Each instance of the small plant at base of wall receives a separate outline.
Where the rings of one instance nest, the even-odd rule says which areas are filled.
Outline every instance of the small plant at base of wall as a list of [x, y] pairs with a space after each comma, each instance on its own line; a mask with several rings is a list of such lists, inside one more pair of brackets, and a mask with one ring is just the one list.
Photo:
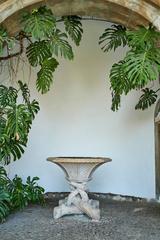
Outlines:
[[30, 176], [26, 179], [26, 183], [23, 183], [21, 178], [17, 175], [11, 180], [8, 178], [5, 169], [2, 167], [0, 167], [0, 218], [0, 222], [2, 222], [7, 218], [8, 214], [18, 209], [22, 209], [30, 204], [30, 203], [35, 204], [44, 204], [44, 189], [37, 184], [37, 181], [40, 179], [37, 177], [33, 177], [32, 180]]

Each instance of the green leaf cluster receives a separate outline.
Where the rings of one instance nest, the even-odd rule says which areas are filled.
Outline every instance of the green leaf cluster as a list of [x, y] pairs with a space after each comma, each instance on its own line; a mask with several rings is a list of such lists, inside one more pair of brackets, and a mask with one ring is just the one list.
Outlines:
[[[7, 164], [11, 163], [12, 158], [15, 162], [15, 160], [19, 159], [24, 152], [24, 148], [27, 144], [29, 131], [31, 127], [33, 119], [39, 110], [39, 105], [36, 100], [30, 101], [30, 93], [28, 88], [26, 84], [19, 81], [19, 88], [18, 90], [12, 87], [7, 87], [3, 85], [0, 85], [0, 162]], [[18, 98], [20, 91], [23, 99], [22, 103], [17, 103]]]
[[101, 49], [105, 52], [109, 52], [108, 51], [113, 49], [115, 51], [118, 47], [123, 46], [123, 47], [127, 45], [127, 41], [128, 41], [126, 33], [126, 28], [124, 26], [118, 25], [112, 25], [111, 28], [106, 28], [104, 32], [99, 38], [99, 44], [101, 45]]
[[35, 40], [44, 39], [48, 38], [52, 33], [56, 25], [56, 20], [51, 10], [47, 8], [44, 6], [42, 6], [37, 9], [33, 9], [31, 12], [27, 12], [27, 10], [23, 15], [21, 21], [21, 23], [23, 27], [23, 31], [28, 34], [32, 36]]
[[114, 111], [119, 109], [121, 100], [121, 96], [124, 94], [126, 95], [132, 90], [142, 90], [143, 94], [140, 98], [138, 103], [134, 109], [141, 109], [143, 110], [154, 104], [157, 98], [157, 95], [154, 90], [148, 89], [147, 85], [151, 82], [157, 80], [160, 72], [160, 50], [157, 46], [157, 44], [160, 40], [160, 34], [151, 24], [148, 28], [141, 26], [135, 30], [128, 30], [124, 27], [118, 25], [118, 26], [113, 25], [112, 28], [105, 29], [105, 31], [100, 38], [99, 44], [102, 44], [102, 51], [108, 51], [114, 49], [114, 51], [117, 47], [126, 45], [130, 48], [123, 60], [120, 61], [112, 66], [110, 73], [110, 78], [112, 94], [112, 105], [111, 109]]
[[[68, 60], [72, 60], [74, 56], [71, 44], [69, 42], [69, 37], [78, 47], [82, 38], [83, 30], [80, 16], [66, 16], [59, 19], [56, 18], [53, 13], [52, 10], [45, 6], [39, 6], [41, 7], [25, 11], [20, 18], [20, 22], [21, 30], [19, 34], [11, 38], [8, 34], [6, 29], [0, 26], [0, 57], [2, 54], [2, 59], [6, 59], [17, 56], [23, 52], [26, 47], [26, 55], [31, 66], [41, 68], [37, 75], [37, 79], [36, 84], [38, 92], [39, 91], [43, 94], [49, 91], [50, 87], [53, 82], [53, 75], [58, 65], [57, 57], [62, 57]], [[12, 46], [14, 41], [18, 42], [20, 47], [20, 52], [16, 54]], [[65, 31], [63, 32], [57, 29], [57, 24], [60, 20], [64, 23]], [[23, 38], [27, 39], [27, 48], [23, 42]], [[4, 53], [6, 47], [8, 56]]]
[[23, 31], [31, 36], [32, 41], [26, 50], [26, 54], [29, 62], [31, 66], [35, 67], [39, 66], [41, 68], [37, 75], [37, 79], [36, 84], [38, 92], [39, 90], [43, 94], [49, 91], [50, 87], [53, 82], [53, 74], [58, 66], [58, 62], [55, 57], [62, 57], [68, 60], [72, 60], [74, 56], [72, 48], [68, 40], [69, 36], [77, 46], [79, 45], [81, 40], [83, 31], [81, 22], [81, 18], [77, 16], [66, 16], [61, 18], [60, 21], [62, 20], [64, 22], [65, 30], [67, 32], [63, 32], [58, 29], [56, 25], [56, 20], [51, 10], [50, 10], [44, 6], [37, 9], [33, 9], [32, 12], [28, 12], [23, 15], [21, 23], [23, 24]]
[[76, 45], [77, 46], [79, 46], [80, 42], [82, 38], [83, 30], [81, 21], [81, 17], [77, 16], [73, 16], [75, 15], [71, 16], [65, 16], [62, 18], [64, 22], [65, 28], [66, 31], [71, 38], [72, 40]]
[[44, 202], [44, 189], [40, 186], [39, 186], [37, 182], [40, 178], [36, 177], [31, 178], [29, 175], [26, 180], [25, 184], [20, 177], [16, 175], [11, 181], [7, 176], [6, 169], [5, 171], [4, 167], [0, 166], [0, 222], [3, 222], [7, 216], [7, 215], [13, 211], [18, 209], [22, 209], [31, 203], [38, 203], [43, 204]]

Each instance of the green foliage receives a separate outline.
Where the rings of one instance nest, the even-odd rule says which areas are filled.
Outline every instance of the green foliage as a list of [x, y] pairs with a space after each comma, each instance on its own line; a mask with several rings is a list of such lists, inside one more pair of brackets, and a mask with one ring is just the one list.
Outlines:
[[3, 85], [0, 85], [0, 108], [2, 108], [2, 109], [7, 106], [12, 106], [16, 101], [18, 94], [17, 96], [18, 92], [17, 89], [16, 89], [12, 87], [7, 87]]
[[60, 56], [66, 58], [64, 59], [72, 60], [74, 55], [73, 54], [72, 48], [70, 44], [68, 43], [67, 38], [68, 40], [67, 34], [62, 32], [58, 29], [56, 29], [53, 35], [52, 35], [50, 44], [51, 46], [51, 50], [56, 56]]
[[113, 111], [117, 111], [119, 109], [121, 101], [121, 95], [120, 94], [115, 92], [116, 91], [112, 91], [112, 101], [111, 110]]
[[43, 198], [44, 189], [42, 187], [38, 186], [37, 181], [40, 179], [37, 177], [33, 177], [32, 180], [30, 176], [28, 177], [27, 178], [26, 184], [25, 188], [27, 193], [27, 196], [30, 202], [33, 203], [44, 203], [44, 196]]
[[21, 23], [23, 26], [23, 28], [24, 32], [32, 36], [34, 40], [45, 39], [52, 35], [52, 33], [56, 25], [56, 20], [51, 10], [44, 6], [36, 9], [33, 9], [31, 13], [29, 12], [24, 13], [22, 17]]
[[[19, 80], [19, 88], [18, 90], [12, 87], [8, 87], [1, 85], [0, 88], [0, 161], [8, 165], [12, 159], [15, 160], [19, 159], [24, 152], [24, 147], [26, 146], [28, 139], [28, 134], [31, 127], [32, 122], [39, 109], [38, 101], [34, 100], [30, 103], [30, 93], [28, 88], [26, 84], [24, 84]], [[24, 100], [24, 103], [17, 103], [18, 93], [20, 91]]]
[[6, 169], [5, 171], [4, 167], [0, 166], [0, 222], [4, 221], [6, 217], [11, 211], [19, 209], [22, 209], [31, 203], [38, 203], [43, 204], [44, 202], [44, 189], [37, 184], [37, 181], [40, 179], [37, 177], [33, 177], [31, 180], [31, 177], [27, 177], [26, 183], [23, 183], [21, 178], [16, 175], [11, 181], [7, 176]]
[[120, 95], [124, 93], [127, 94], [133, 87], [133, 82], [132, 82], [129, 80], [125, 70], [125, 63], [124, 61], [120, 61], [119, 63], [113, 65], [110, 72], [111, 89], [117, 93], [121, 94]]
[[4, 47], [7, 45], [8, 45], [8, 48], [12, 48], [13, 47], [14, 39], [14, 38], [9, 37], [7, 30], [1, 25], [0, 26], [0, 56], [2, 55]]
[[125, 63], [124, 61], [120, 61], [119, 63], [113, 65], [110, 72], [110, 78], [112, 93], [112, 104], [111, 108], [113, 111], [117, 111], [118, 110], [120, 106], [121, 96], [123, 94], [127, 95], [127, 94], [133, 87], [133, 83], [129, 80], [125, 71]]
[[66, 31], [69, 35], [73, 41], [78, 47], [82, 38], [83, 30], [81, 20], [82, 19], [78, 16], [66, 16], [62, 18], [64, 21], [65, 29]]
[[119, 25], [112, 25], [111, 28], [109, 28], [105, 29], [104, 33], [100, 36], [99, 41], [100, 46], [101, 44], [101, 48], [104, 52], [108, 52], [108, 51], [113, 49], [115, 51], [119, 46], [123, 46], [123, 47], [127, 45], [127, 44], [126, 27]]
[[160, 37], [160, 33], [151, 25], [147, 28], [143, 26], [139, 26], [139, 28], [135, 30], [127, 30], [126, 33], [128, 41], [128, 45], [133, 49], [146, 49], [146, 47], [149, 48], [151, 47], [152, 48], [156, 46], [156, 44]]
[[31, 66], [35, 67], [40, 64], [42, 64], [45, 59], [47, 59], [52, 56], [50, 49], [50, 46], [48, 41], [42, 40], [44, 41], [37, 41], [33, 43], [32, 43], [27, 47], [27, 51], [26, 51], [29, 62], [31, 65]]
[[43, 192], [44, 194], [44, 189], [37, 184], [37, 180], [38, 182], [39, 178], [34, 176], [32, 180], [30, 176], [28, 176], [25, 184], [23, 183], [21, 178], [16, 175], [13, 179], [13, 180], [9, 182], [8, 187], [8, 191], [10, 195], [11, 203], [11, 208], [14, 209], [22, 209], [28, 205], [30, 203], [44, 203], [44, 199]]
[[44, 62], [43, 62], [40, 70], [37, 75], [38, 76], [36, 84], [38, 91], [41, 91], [42, 94], [47, 93], [45, 92], [49, 91], [51, 84], [53, 81], [53, 73], [58, 65], [59, 64], [55, 58], [51, 58], [44, 60]]
[[22, 83], [21, 81], [18, 81], [19, 87], [21, 91], [23, 99], [25, 103], [30, 103], [30, 92], [26, 83]]
[[[35, 8], [30, 11], [26, 11], [22, 14], [20, 22], [22, 31], [21, 29], [20, 33], [13, 38], [9, 38], [7, 31], [1, 25], [0, 30], [0, 55], [4, 55], [2, 53], [7, 52], [9, 55], [2, 56], [1, 60], [7, 59], [18, 56], [24, 52], [25, 48], [23, 38], [27, 39], [29, 44], [26, 48], [26, 55], [28, 59], [29, 63], [32, 67], [41, 67], [41, 68], [37, 75], [38, 78], [36, 82], [37, 88], [42, 93], [46, 93], [50, 88], [51, 83], [53, 82], [52, 78], [53, 72], [56, 68], [58, 64], [56, 60], [54, 60], [54, 65], [49, 59], [53, 57], [64, 57], [65, 59], [72, 60], [74, 56], [72, 48], [68, 41], [68, 35], [78, 47], [82, 37], [83, 30], [81, 20], [81, 18], [77, 16], [67, 16], [63, 17], [56, 21], [56, 17], [53, 15], [52, 11], [45, 6], [40, 6], [39, 8]], [[20, 51], [15, 53], [15, 48], [10, 50], [13, 40], [17, 42], [20, 47]], [[63, 32], [57, 29], [57, 22], [64, 21], [65, 31]], [[6, 47], [7, 51], [3, 51]], [[24, 99], [24, 100], [26, 104], [26, 99]], [[46, 75], [46, 77], [43, 76]]]
[[0, 185], [0, 223], [4, 221], [6, 217], [9, 213], [9, 207], [8, 205], [10, 201], [10, 197], [8, 193], [9, 192], [6, 192]]
[[[151, 25], [147, 28], [141, 26], [135, 30], [127, 30], [119, 25], [117, 26], [113, 25], [113, 27], [106, 29], [100, 38], [99, 44], [103, 44], [101, 49], [104, 51], [108, 51], [112, 49], [116, 49], [120, 45], [124, 46], [127, 44], [130, 48], [123, 60], [118, 63], [113, 65], [111, 69], [110, 76], [111, 85], [112, 93], [112, 107], [111, 107], [113, 111], [118, 110], [122, 94], [127, 94], [133, 89], [140, 90], [148, 85], [149, 82], [157, 80], [160, 72], [160, 50], [157, 46], [157, 44], [160, 40], [160, 33], [156, 31], [155, 27], [151, 26]], [[157, 97], [156, 92], [147, 88], [143, 90], [143, 94], [135, 108], [144, 110], [150, 106], [156, 101]]]
[[147, 49], [145, 50], [131, 51], [131, 49], [128, 53], [125, 59], [125, 71], [131, 83], [132, 82], [137, 88], [141, 88], [145, 86], [151, 81], [153, 81], [157, 79], [158, 77], [158, 69], [155, 63], [155, 60], [159, 62], [160, 64], [160, 51], [156, 49]]
[[157, 95], [155, 91], [151, 89], [147, 88], [146, 89], [142, 89], [143, 94], [141, 96], [139, 100], [139, 101], [135, 107], [135, 109], [139, 109], [144, 110], [148, 108], [150, 106], [155, 103], [157, 99]]
[[25, 185], [23, 183], [21, 178], [16, 175], [13, 180], [9, 183], [8, 187], [9, 195], [10, 193], [11, 204], [11, 208], [14, 209], [22, 209], [28, 205], [28, 201], [27, 194], [25, 187]]

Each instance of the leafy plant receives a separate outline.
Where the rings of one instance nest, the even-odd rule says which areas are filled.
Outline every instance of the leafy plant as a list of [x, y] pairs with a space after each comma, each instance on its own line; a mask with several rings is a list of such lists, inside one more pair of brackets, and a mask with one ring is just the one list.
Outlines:
[[21, 178], [16, 175], [11, 181], [8, 177], [6, 171], [4, 167], [0, 166], [0, 222], [4, 221], [6, 217], [11, 211], [19, 209], [22, 209], [31, 203], [38, 203], [43, 204], [44, 202], [44, 189], [37, 184], [37, 181], [40, 179], [37, 177], [33, 177], [31, 180], [31, 176], [27, 177], [26, 183], [23, 183]]
[[44, 199], [43, 192], [44, 194], [44, 189], [37, 184], [37, 180], [38, 182], [39, 178], [34, 176], [32, 180], [30, 176], [28, 176], [25, 184], [23, 183], [21, 178], [16, 175], [13, 179], [13, 180], [9, 182], [8, 187], [8, 191], [10, 196], [11, 202], [10, 204], [12, 209], [22, 209], [28, 205], [30, 203], [44, 203]]
[[[121, 99], [121, 95], [126, 94], [132, 90], [142, 90], [143, 94], [140, 98], [138, 103], [135, 108], [144, 110], [150, 106], [155, 102], [157, 98], [157, 93], [153, 90], [148, 88], [147, 86], [149, 82], [157, 80], [158, 76], [160, 72], [160, 51], [157, 47], [157, 43], [160, 39], [160, 33], [151, 25], [147, 28], [141, 26], [135, 30], [129, 30], [124, 27], [120, 26], [112, 25], [112, 28], [105, 29], [105, 32], [101, 35], [100, 39], [99, 44], [102, 44], [102, 50], [106, 52], [112, 49], [116, 49], [117, 47], [122, 46], [128, 45], [130, 48], [123, 60], [118, 63], [113, 65], [110, 72], [110, 78], [112, 94], [112, 107], [111, 107], [113, 111], [118, 110], [120, 103]], [[142, 88], [146, 87], [145, 89]]]
[[[19, 159], [24, 152], [24, 147], [26, 146], [28, 139], [28, 134], [31, 127], [32, 122], [39, 109], [38, 101], [37, 103], [34, 99], [31, 103], [29, 99], [30, 95], [29, 90], [26, 84], [24, 84], [19, 80], [19, 90], [12, 87], [8, 87], [1, 85], [0, 88], [0, 162], [4, 161], [5, 165], [10, 163], [11, 159], [15, 160]], [[25, 103], [17, 103], [18, 93], [20, 90]]]
[[23, 27], [23, 31], [28, 34], [32, 36], [35, 40], [44, 39], [48, 38], [52, 33], [56, 25], [56, 20], [51, 10], [44, 6], [41, 6], [43, 7], [33, 9], [31, 12], [25, 12], [22, 17], [21, 22], [21, 23]]
[[140, 109], [144, 110], [148, 108], [150, 106], [155, 103], [157, 99], [157, 95], [155, 91], [151, 89], [147, 88], [146, 89], [142, 89], [143, 94], [141, 96], [139, 100], [139, 101], [135, 107], [135, 109]]
[[47, 93], [45, 92], [49, 91], [51, 84], [53, 81], [53, 73], [58, 65], [59, 64], [55, 58], [50, 58], [45, 60], [44, 59], [44, 63], [43, 61], [40, 71], [37, 74], [38, 78], [37, 79], [36, 85], [39, 92], [40, 90], [42, 94]]
[[12, 180], [8, 186], [8, 190], [10, 195], [11, 201], [11, 208], [14, 209], [22, 209], [26, 206], [28, 205], [28, 199], [26, 190], [21, 178], [16, 175], [13, 180]]
[[105, 52], [106, 52], [113, 49], [115, 51], [119, 46], [123, 46], [123, 47], [127, 45], [127, 43], [126, 28], [124, 26], [118, 25], [112, 25], [111, 28], [106, 28], [104, 32], [100, 37], [99, 40], [99, 44], [101, 45], [101, 49]]
[[6, 192], [0, 185], [0, 222], [3, 222], [8, 214], [9, 214], [9, 206], [8, 206], [10, 202], [10, 197], [8, 193], [9, 192]]
[[35, 67], [40, 64], [42, 64], [45, 59], [47, 59], [52, 56], [51, 50], [50, 47], [49, 42], [45, 40], [41, 41], [37, 41], [33, 43], [32, 43], [27, 47], [27, 51], [26, 51], [29, 62], [31, 65], [31, 66]]
[[65, 28], [66, 31], [77, 46], [79, 46], [80, 42], [82, 38], [83, 30], [81, 20], [82, 19], [78, 16], [65, 16], [62, 18], [64, 22]]
[[57, 28], [52, 36], [50, 44], [51, 44], [51, 50], [56, 56], [60, 56], [65, 58], [66, 59], [72, 60], [74, 56], [73, 53], [71, 45], [67, 42], [67, 38], [68, 38], [67, 34], [62, 32], [58, 29]]
[[43, 197], [44, 189], [42, 187], [38, 186], [37, 181], [40, 179], [37, 177], [33, 177], [32, 180], [30, 176], [28, 177], [27, 178], [26, 184], [25, 188], [27, 193], [28, 200], [32, 203], [44, 203], [44, 195]]

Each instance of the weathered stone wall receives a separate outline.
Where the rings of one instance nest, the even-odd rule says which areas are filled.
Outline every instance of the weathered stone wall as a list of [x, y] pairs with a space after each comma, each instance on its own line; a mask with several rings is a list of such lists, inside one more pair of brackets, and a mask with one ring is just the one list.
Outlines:
[[111, 22], [119, 23], [127, 26], [132, 28], [138, 25], [146, 25], [149, 23], [153, 23], [160, 31], [160, 0], [95, 0], [44, 0], [46, 1], [40, 0], [0, 0], [0, 22], [4, 22], [4, 23], [8, 28], [10, 33], [13, 34], [19, 30], [19, 17], [22, 9], [27, 8], [33, 8], [34, 6], [38, 6], [44, 3], [51, 7], [55, 15], [59, 16], [66, 15], [73, 15], [73, 14], [85, 16], [91, 16], [103, 18]]

